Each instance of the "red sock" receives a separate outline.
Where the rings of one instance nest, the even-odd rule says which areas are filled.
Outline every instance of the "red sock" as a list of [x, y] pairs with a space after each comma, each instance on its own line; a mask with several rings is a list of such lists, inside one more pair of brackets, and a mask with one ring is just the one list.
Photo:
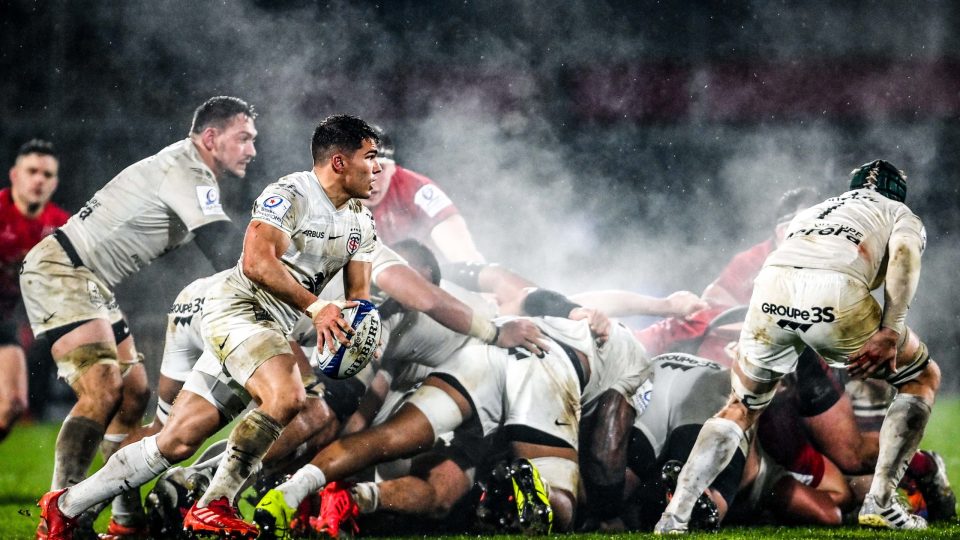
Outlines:
[[907, 469], [906, 474], [916, 479], [922, 478], [934, 472], [936, 467], [934, 460], [926, 453], [922, 451], [918, 451], [914, 455]]

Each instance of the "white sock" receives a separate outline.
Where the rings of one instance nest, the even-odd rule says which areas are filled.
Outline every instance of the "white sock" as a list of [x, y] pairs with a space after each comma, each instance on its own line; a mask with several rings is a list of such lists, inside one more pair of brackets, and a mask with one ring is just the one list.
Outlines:
[[890, 501], [902, 477], [918, 447], [931, 412], [931, 407], [921, 398], [912, 394], [901, 393], [896, 396], [888, 409], [879, 433], [879, 453], [870, 492], [882, 507], [889, 506]]
[[319, 490], [325, 486], [326, 480], [324, 473], [317, 467], [311, 464], [306, 464], [300, 469], [288, 480], [276, 488], [283, 494], [286, 503], [292, 508], [297, 508], [302, 501], [311, 493]]
[[744, 432], [735, 422], [721, 418], [711, 418], [704, 423], [689, 457], [680, 474], [674, 495], [664, 513], [673, 514], [679, 521], [688, 522], [695, 502], [704, 491], [731, 461], [744, 437]]
[[378, 483], [372, 482], [362, 482], [355, 485], [351, 491], [359, 509], [360, 513], [366, 514], [375, 512], [379, 507], [380, 489]]
[[115, 453], [99, 471], [83, 481], [71, 487], [58, 501], [61, 510], [67, 517], [74, 517], [93, 505], [111, 498], [126, 490], [138, 488], [171, 466], [160, 452], [154, 435], [143, 439], [137, 443], [126, 446]]

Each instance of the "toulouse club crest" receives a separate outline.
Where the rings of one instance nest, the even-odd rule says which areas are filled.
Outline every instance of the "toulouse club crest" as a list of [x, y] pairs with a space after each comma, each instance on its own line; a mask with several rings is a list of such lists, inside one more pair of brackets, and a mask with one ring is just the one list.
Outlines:
[[348, 237], [347, 244], [346, 242], [347, 253], [350, 255], [354, 255], [359, 248], [361, 243], [361, 235], [357, 232], [351, 232]]

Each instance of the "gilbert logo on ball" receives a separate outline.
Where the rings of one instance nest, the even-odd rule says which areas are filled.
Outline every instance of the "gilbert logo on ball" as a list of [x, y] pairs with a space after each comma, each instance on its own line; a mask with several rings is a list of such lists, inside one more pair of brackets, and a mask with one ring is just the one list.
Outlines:
[[381, 321], [379, 313], [375, 305], [366, 300], [357, 300], [358, 306], [347, 308], [342, 311], [343, 318], [350, 324], [354, 331], [350, 344], [340, 346], [335, 353], [331, 353], [329, 348], [323, 347], [317, 349], [318, 360], [317, 364], [323, 373], [329, 377], [337, 379], [345, 379], [353, 376], [366, 366], [373, 357], [380, 342], [381, 332]]

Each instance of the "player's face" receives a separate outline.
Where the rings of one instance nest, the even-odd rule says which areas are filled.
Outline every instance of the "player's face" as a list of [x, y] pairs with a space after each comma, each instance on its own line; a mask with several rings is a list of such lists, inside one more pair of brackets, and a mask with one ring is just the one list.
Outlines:
[[237, 114], [223, 130], [216, 130], [214, 137], [214, 145], [213, 154], [220, 171], [229, 172], [238, 177], [242, 178], [246, 175], [247, 166], [257, 154], [254, 144], [257, 133], [253, 119], [243, 114]]
[[364, 206], [374, 208], [382, 202], [388, 191], [394, 174], [396, 170], [396, 164], [391, 160], [385, 159], [379, 160], [382, 168], [381, 172], [376, 175], [375, 181], [369, 198], [363, 201]]
[[38, 209], [47, 203], [58, 185], [58, 160], [50, 155], [32, 153], [18, 157], [10, 172], [11, 188], [14, 199], [21, 203]]
[[370, 197], [375, 182], [375, 178], [382, 170], [378, 158], [378, 150], [376, 145], [371, 139], [365, 139], [360, 148], [345, 160], [344, 173], [344, 189], [353, 198], [366, 199]]

